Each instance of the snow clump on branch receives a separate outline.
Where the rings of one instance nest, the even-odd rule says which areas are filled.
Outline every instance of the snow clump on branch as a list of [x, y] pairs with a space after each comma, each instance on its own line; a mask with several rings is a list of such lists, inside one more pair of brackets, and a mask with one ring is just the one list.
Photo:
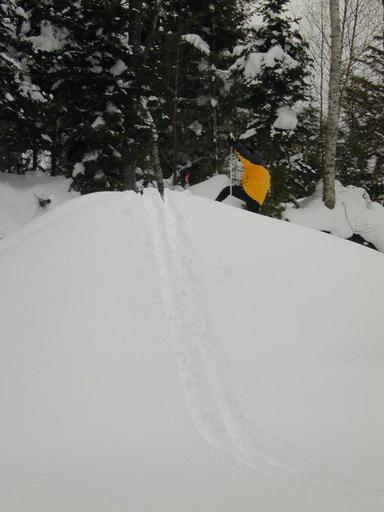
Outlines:
[[181, 36], [181, 39], [187, 42], [193, 46], [201, 52], [207, 55], [211, 54], [210, 53], [210, 49], [208, 43], [203, 40], [199, 35], [195, 34], [186, 34]]

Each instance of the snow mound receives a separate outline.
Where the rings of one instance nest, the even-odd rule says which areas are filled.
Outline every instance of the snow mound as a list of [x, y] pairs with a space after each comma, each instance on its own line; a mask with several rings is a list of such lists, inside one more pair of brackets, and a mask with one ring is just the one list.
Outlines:
[[[73, 191], [69, 191], [72, 181], [63, 177], [51, 177], [43, 173], [33, 172], [29, 172], [24, 175], [17, 175], [5, 173], [0, 173], [0, 239], [5, 237], [34, 219], [44, 213], [79, 195], [79, 193]], [[39, 199], [45, 200], [49, 199], [50, 201], [45, 207], [41, 207], [39, 203]]]
[[323, 184], [319, 184], [314, 194], [300, 202], [299, 208], [287, 207], [284, 216], [289, 221], [331, 233], [344, 238], [349, 238], [354, 234], [358, 234], [365, 240], [373, 244], [379, 251], [384, 252], [384, 207], [378, 203], [371, 201], [366, 191], [362, 188], [351, 186], [343, 187], [340, 182], [336, 182], [336, 204], [334, 209], [327, 209], [322, 200]]
[[382, 254], [322, 233], [257, 215], [185, 193], [167, 192], [164, 203], [154, 190], [145, 190], [143, 197], [133, 193], [99, 193], [72, 200], [32, 222], [0, 243], [1, 344], [0, 349], [0, 488], [0, 510], [52, 512], [110, 511], [175, 512], [241, 512], [293, 510], [297, 512], [379, 512], [384, 508], [384, 459], [382, 399], [384, 388], [384, 347], [382, 339], [382, 306], [384, 299], [384, 260]]

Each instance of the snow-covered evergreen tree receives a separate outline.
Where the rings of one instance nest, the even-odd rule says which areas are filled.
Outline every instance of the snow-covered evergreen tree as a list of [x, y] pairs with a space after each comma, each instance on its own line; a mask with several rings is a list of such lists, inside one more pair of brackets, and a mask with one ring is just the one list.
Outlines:
[[21, 113], [19, 109], [21, 107], [16, 100], [17, 82], [17, 76], [22, 68], [16, 57], [14, 47], [15, 40], [14, 36], [16, 27], [15, 10], [14, 4], [10, 2], [1, 1], [0, 6], [0, 161], [1, 169], [11, 169], [17, 163], [12, 160], [15, 153], [15, 142], [18, 125], [18, 120]]
[[306, 77], [308, 72], [309, 60], [307, 53], [307, 45], [303, 40], [297, 28], [297, 23], [286, 14], [287, 0], [261, 0], [256, 6], [262, 19], [250, 29], [246, 40], [234, 50], [235, 61], [231, 68], [234, 84], [231, 90], [237, 101], [236, 122], [243, 126], [240, 135], [244, 138], [244, 142], [251, 149], [259, 151], [266, 161], [272, 175], [272, 190], [269, 201], [275, 207], [281, 203], [305, 195], [307, 184], [312, 181], [313, 171], [305, 162], [302, 151], [306, 134], [301, 114], [307, 99], [307, 88]]
[[[160, 49], [162, 39], [161, 35], [165, 33], [164, 20], [174, 14], [168, 11], [167, 3], [159, 0], [151, 0], [143, 2], [142, 0], [131, 0], [128, 4], [128, 13], [131, 49], [127, 62], [131, 74], [129, 95], [127, 97], [127, 111], [129, 115], [126, 119], [125, 128], [129, 136], [129, 157], [130, 163], [126, 166], [125, 178], [131, 189], [136, 177], [145, 181], [157, 182], [159, 189], [163, 187], [163, 176], [162, 162], [160, 157], [161, 143], [159, 136], [160, 131], [159, 120], [166, 115], [163, 111], [165, 99], [170, 92], [163, 87], [163, 61], [168, 62], [167, 57]], [[166, 35], [171, 38], [171, 33]]]
[[38, 4], [30, 0], [23, 0], [23, 8], [29, 14], [28, 29], [24, 31], [24, 39], [32, 45], [29, 65], [32, 71], [32, 78], [50, 98], [49, 108], [44, 118], [40, 120], [41, 130], [52, 156], [52, 174], [66, 173], [75, 177], [75, 185], [84, 192], [96, 189], [119, 188], [121, 184], [127, 138], [125, 128], [126, 105], [129, 86], [129, 74], [125, 59], [129, 53], [127, 12], [120, 0], [74, 2], [66, 0], [59, 3], [48, 0]]
[[354, 76], [346, 93], [341, 139], [338, 150], [338, 169], [340, 178], [344, 183], [363, 187], [369, 192], [372, 199], [378, 201], [384, 201], [384, 121], [383, 117], [384, 99], [384, 52], [381, 46], [382, 40], [378, 38], [376, 46], [371, 47], [363, 59], [366, 71], [363, 76]]
[[42, 95], [38, 86], [31, 81], [28, 67], [25, 60], [25, 44], [18, 34], [18, 27], [21, 32], [27, 25], [27, 14], [15, 0], [0, 1], [0, 166], [4, 171], [21, 173], [28, 169], [37, 167], [37, 148], [38, 130], [36, 126], [37, 122], [38, 112], [46, 102], [46, 98]]
[[175, 178], [180, 170], [187, 167], [191, 170], [191, 182], [200, 180], [220, 170], [228, 147], [222, 144], [227, 132], [227, 118], [232, 115], [228, 98], [227, 76], [228, 58], [243, 29], [244, 12], [241, 8], [242, 2], [223, 0], [217, 2], [187, 1], [169, 0], [166, 4], [167, 15], [163, 18], [163, 34], [159, 48], [158, 60], [163, 62], [158, 68], [160, 90], [158, 94], [164, 101], [155, 114], [160, 131], [161, 153], [167, 175], [173, 174]]

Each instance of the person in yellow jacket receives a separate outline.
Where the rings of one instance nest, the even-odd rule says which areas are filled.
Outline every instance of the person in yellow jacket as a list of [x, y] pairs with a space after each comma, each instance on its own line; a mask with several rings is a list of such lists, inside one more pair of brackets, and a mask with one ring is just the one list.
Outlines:
[[238, 198], [246, 203], [246, 209], [253, 212], [258, 212], [266, 197], [270, 187], [270, 175], [263, 161], [259, 155], [248, 151], [240, 142], [235, 142], [233, 146], [235, 153], [240, 160], [243, 166], [243, 172], [241, 180], [241, 185], [229, 186], [225, 187], [217, 196], [216, 201], [222, 201], [232, 193], [232, 196]]

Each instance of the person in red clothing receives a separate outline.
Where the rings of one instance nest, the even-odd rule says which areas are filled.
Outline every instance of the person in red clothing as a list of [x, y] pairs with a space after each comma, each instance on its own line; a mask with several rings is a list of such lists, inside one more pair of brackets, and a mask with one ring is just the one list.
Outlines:
[[246, 203], [246, 209], [253, 212], [258, 212], [265, 199], [270, 188], [270, 175], [262, 159], [258, 154], [249, 152], [240, 142], [235, 142], [233, 146], [235, 153], [240, 160], [243, 166], [243, 172], [241, 180], [241, 185], [229, 186], [225, 187], [217, 196], [216, 201], [222, 201], [232, 193], [232, 196], [238, 198]]

